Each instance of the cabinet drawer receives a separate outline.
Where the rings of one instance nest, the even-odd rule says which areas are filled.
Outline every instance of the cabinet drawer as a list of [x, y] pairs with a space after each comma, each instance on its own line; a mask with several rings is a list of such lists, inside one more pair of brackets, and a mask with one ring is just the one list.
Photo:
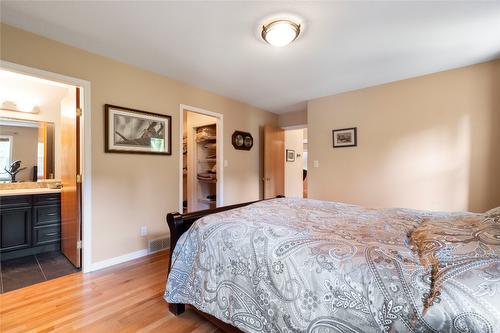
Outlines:
[[56, 204], [60, 204], [60, 193], [53, 193], [49, 194], [38, 194], [33, 196], [33, 201], [34, 205]]
[[32, 196], [30, 195], [26, 195], [20, 196], [16, 195], [14, 196], [1, 196], [0, 199], [0, 207], [5, 208], [12, 207], [27, 206], [31, 206], [32, 202]]
[[58, 225], [52, 225], [54, 226], [49, 226], [35, 227], [34, 229], [33, 246], [35, 246], [60, 241], [60, 226]]
[[42, 206], [33, 206], [34, 216], [34, 224], [35, 226], [51, 224], [58, 223], [60, 222], [60, 205], [46, 205]]

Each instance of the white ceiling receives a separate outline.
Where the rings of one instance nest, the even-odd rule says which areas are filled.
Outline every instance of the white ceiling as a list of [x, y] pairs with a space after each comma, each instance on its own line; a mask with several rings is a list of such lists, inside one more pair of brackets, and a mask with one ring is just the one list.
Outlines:
[[[365, 2], [102, 2], [76, 1], [72, 2], [20, 1], [1, 0], [0, 17], [2, 22], [93, 52], [137, 66], [273, 112], [280, 113], [304, 109], [307, 100], [319, 97], [481, 62], [500, 57], [500, 2]], [[299, 18], [303, 26], [303, 34], [288, 48], [272, 48], [259, 39], [259, 27], [262, 22], [276, 14], [291, 14]]]

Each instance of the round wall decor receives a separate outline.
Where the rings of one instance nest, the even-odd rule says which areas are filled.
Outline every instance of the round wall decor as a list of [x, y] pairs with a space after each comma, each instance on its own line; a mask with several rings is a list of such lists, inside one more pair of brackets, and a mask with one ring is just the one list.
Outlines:
[[250, 150], [253, 146], [253, 138], [251, 134], [247, 132], [239, 131], [235, 131], [232, 136], [232, 144], [235, 149], [240, 150]]

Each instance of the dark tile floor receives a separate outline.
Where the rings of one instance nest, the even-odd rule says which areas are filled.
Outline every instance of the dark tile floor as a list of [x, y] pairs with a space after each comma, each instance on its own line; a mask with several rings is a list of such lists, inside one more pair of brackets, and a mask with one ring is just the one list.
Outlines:
[[10, 291], [55, 278], [73, 273], [79, 271], [68, 260], [63, 254], [57, 252], [49, 252], [0, 262], [0, 293], [4, 293]]

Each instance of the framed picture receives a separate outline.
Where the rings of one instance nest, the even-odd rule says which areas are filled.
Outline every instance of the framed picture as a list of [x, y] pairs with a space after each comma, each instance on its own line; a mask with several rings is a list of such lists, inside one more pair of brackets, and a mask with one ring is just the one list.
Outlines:
[[289, 162], [294, 162], [295, 160], [295, 151], [293, 150], [288, 150], [287, 148], [286, 153], [286, 161]]
[[355, 126], [354, 128], [336, 129], [332, 131], [333, 135], [333, 148], [352, 147], [358, 146], [357, 145], [357, 129]]
[[171, 155], [171, 116], [137, 110], [106, 104], [105, 107], [105, 152], [112, 153], [158, 154], [159, 155]]
[[232, 139], [231, 139], [233, 147], [238, 150], [250, 150], [253, 146], [253, 138], [251, 134], [247, 132], [239, 131], [235, 131], [232, 136]]

